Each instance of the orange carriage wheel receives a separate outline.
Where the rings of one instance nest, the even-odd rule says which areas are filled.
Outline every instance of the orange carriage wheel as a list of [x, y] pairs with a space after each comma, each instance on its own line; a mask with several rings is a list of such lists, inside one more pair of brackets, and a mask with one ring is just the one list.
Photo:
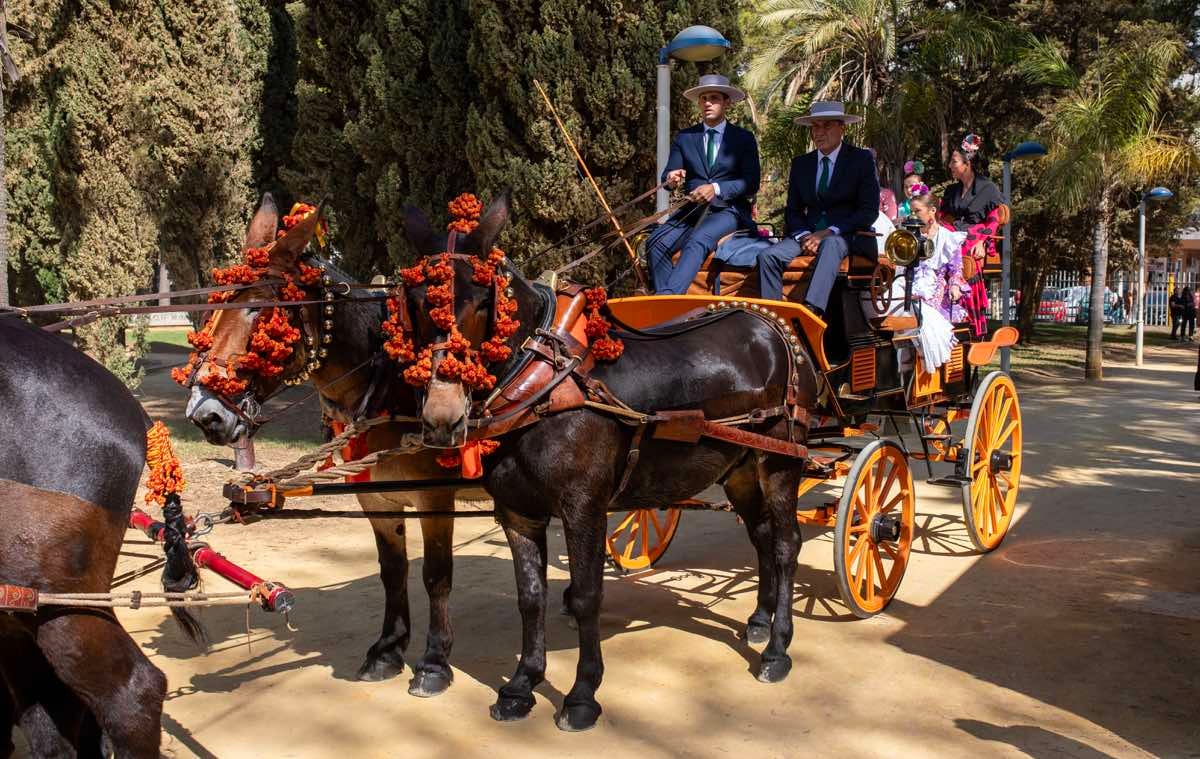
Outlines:
[[610, 557], [617, 566], [626, 571], [636, 571], [650, 568], [665, 553], [676, 533], [681, 516], [681, 508], [669, 508], [664, 510], [654, 509], [642, 509], [610, 515], [610, 523], [615, 522], [616, 526], [610, 530], [606, 540]]
[[1001, 371], [994, 371], [985, 377], [976, 393], [972, 406], [962, 453], [965, 467], [964, 471], [970, 482], [963, 485], [963, 502], [965, 521], [973, 544], [981, 551], [991, 551], [1002, 542], [1010, 526], [1018, 498], [1022, 451], [1022, 422], [1016, 390], [1011, 378]]
[[915, 516], [915, 491], [906, 455], [897, 444], [889, 440], [876, 440], [859, 453], [848, 475], [838, 507], [834, 537], [834, 556], [835, 572], [843, 601], [857, 617], [867, 618], [882, 611], [897, 592], [910, 556]]

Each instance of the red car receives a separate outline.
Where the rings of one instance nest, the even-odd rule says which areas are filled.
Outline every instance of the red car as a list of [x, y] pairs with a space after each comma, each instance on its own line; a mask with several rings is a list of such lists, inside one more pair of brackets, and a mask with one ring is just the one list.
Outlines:
[[1044, 321], [1063, 322], [1067, 321], [1067, 304], [1060, 291], [1056, 289], [1049, 289], [1044, 292], [1037, 311], [1037, 319]]

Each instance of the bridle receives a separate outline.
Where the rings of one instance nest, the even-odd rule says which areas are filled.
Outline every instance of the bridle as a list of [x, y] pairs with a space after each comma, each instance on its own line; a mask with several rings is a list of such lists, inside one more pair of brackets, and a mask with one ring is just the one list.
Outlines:
[[[265, 270], [266, 276], [255, 285], [269, 289], [271, 297], [262, 303], [252, 302], [242, 304], [239, 309], [228, 308], [215, 311], [201, 331], [212, 335], [226, 310], [250, 309], [260, 305], [270, 309], [281, 308], [296, 312], [302, 337], [284, 369], [281, 381], [272, 392], [260, 398], [255, 393], [258, 378], [248, 379], [246, 389], [232, 396], [210, 390], [211, 394], [243, 423], [251, 435], [267, 420], [260, 419], [264, 405], [286, 388], [304, 383], [312, 373], [320, 369], [333, 340], [335, 301], [350, 295], [351, 285], [345, 282], [334, 282], [323, 259], [314, 258], [313, 262], [320, 271], [320, 296], [297, 301], [285, 301], [282, 290], [289, 273], [270, 266]], [[210, 348], [198, 352], [183, 386], [192, 390], [205, 366], [219, 367], [226, 377], [236, 376], [236, 365], [246, 353], [235, 353], [226, 358], [211, 356]], [[305, 318], [310, 306], [319, 309], [316, 319]], [[296, 285], [307, 293], [315, 285]]]

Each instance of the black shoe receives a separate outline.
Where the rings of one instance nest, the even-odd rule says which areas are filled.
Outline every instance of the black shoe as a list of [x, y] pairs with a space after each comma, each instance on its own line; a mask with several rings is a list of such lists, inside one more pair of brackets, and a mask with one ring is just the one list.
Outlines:
[[810, 303], [805, 300], [802, 304], [804, 307], [812, 312], [819, 318], [824, 321], [825, 314], [825, 310]]

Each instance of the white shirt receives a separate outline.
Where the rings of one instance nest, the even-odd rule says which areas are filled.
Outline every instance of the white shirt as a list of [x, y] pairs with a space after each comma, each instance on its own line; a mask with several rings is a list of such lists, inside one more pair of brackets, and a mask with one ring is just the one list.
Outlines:
[[817, 155], [817, 167], [814, 188], [819, 191], [821, 174], [822, 174], [822, 158], [829, 158], [829, 176], [828, 181], [831, 183], [838, 155], [842, 146], [840, 141], [836, 148], [826, 156], [818, 150]]
[[[723, 142], [723, 135], [728, 122], [723, 119], [717, 126], [710, 127], [702, 122], [705, 130], [703, 137], [704, 156], [707, 161], [708, 147], [710, 136], [709, 129], [715, 130], [716, 134], [711, 136], [715, 143], [714, 153], [714, 157], [719, 155], [720, 148]], [[715, 182], [712, 183], [717, 198], [721, 195], [719, 184]]]

